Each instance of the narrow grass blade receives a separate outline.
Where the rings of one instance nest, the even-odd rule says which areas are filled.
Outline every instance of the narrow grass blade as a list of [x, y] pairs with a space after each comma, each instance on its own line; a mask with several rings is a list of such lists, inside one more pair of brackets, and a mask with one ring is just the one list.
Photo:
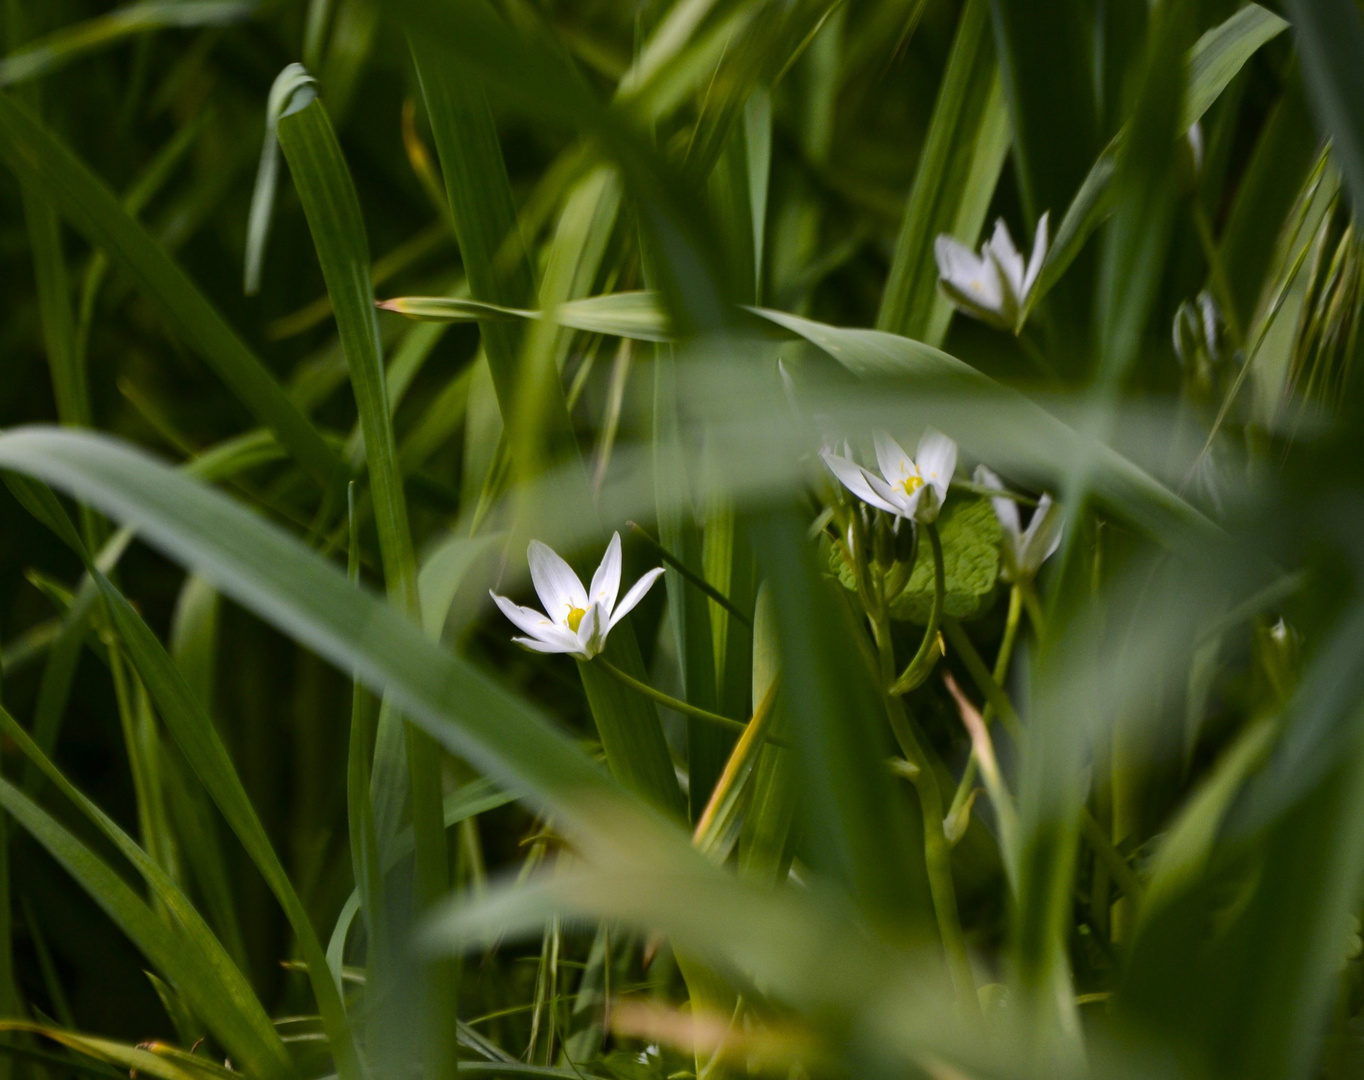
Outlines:
[[[171, 1057], [171, 1048], [154, 1043], [147, 1048], [130, 1046], [111, 1040], [20, 1020], [0, 1020], [0, 1030], [25, 1032], [41, 1035], [94, 1059], [135, 1073], [142, 1073], [160, 1080], [227, 1080], [228, 1071], [206, 1059], [186, 1059], [189, 1055]], [[70, 1067], [64, 1060], [61, 1066]], [[102, 1071], [94, 1075], [107, 1075]]]
[[[1180, 132], [1185, 131], [1200, 120], [1252, 56], [1287, 26], [1279, 17], [1251, 3], [1223, 23], [1203, 34], [1189, 51], [1187, 80]], [[1062, 217], [1039, 279], [1029, 298], [1029, 307], [1040, 301], [1072, 263], [1094, 231], [1112, 212], [1114, 203], [1110, 188], [1126, 131], [1124, 127], [1098, 156]]]
[[[997, 76], [993, 41], [990, 36], [988, 0], [968, 0], [961, 10], [956, 33], [906, 206], [891, 268], [877, 316], [876, 328], [939, 345], [943, 333], [929, 333], [936, 322], [947, 328], [936, 309], [951, 307], [938, 295], [938, 271], [933, 249], [936, 236], [947, 233], [973, 246], [981, 224], [974, 213], [958, 221], [968, 203], [979, 205], [979, 219], [983, 217], [1003, 163], [1003, 150], [1008, 146], [1006, 109], [996, 87]], [[986, 153], [979, 175], [975, 170], [977, 147], [982, 138], [998, 149]]]
[[1292, 19], [1301, 62], [1302, 75], [1319, 125], [1331, 138], [1334, 159], [1338, 162], [1355, 207], [1364, 206], [1364, 70], [1357, 61], [1364, 46], [1364, 19], [1357, 8], [1347, 0], [1289, 0], [1286, 6]]
[[[203, 921], [154, 863], [105, 816], [62, 782], [66, 792], [137, 867], [158, 896], [181, 919], [185, 940], [178, 935], [107, 866], [67, 830], [8, 782], [0, 779], [0, 800], [13, 818], [61, 864], [134, 943], [185, 995], [199, 1017], [230, 1050], [269, 1077], [290, 1077], [293, 1069], [283, 1046], [255, 996]], [[22, 729], [4, 712], [0, 717], [11, 737], [22, 736]], [[61, 774], [40, 757], [48, 776], [56, 782]], [[24, 748], [41, 755], [30, 743]]]
[[184, 28], [227, 25], [250, 17], [258, 5], [255, 0], [143, 0], [98, 17], [68, 26], [11, 52], [0, 60], [0, 86], [7, 86], [58, 70], [86, 54], [112, 46], [130, 37], [169, 27]]
[[158, 242], [122, 208], [116, 196], [27, 112], [0, 93], [0, 160], [24, 179], [42, 189], [62, 215], [92, 242], [103, 248], [118, 267], [158, 304], [181, 338], [202, 357], [262, 424], [272, 429], [305, 470], [326, 487], [337, 482], [343, 471], [340, 461], [259, 360]]

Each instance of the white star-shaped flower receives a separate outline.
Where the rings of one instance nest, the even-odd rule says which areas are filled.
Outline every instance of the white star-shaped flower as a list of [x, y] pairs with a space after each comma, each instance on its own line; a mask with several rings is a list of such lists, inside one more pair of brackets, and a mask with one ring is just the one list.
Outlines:
[[[1029, 580], [1036, 576], [1043, 562], [1055, 552], [1060, 543], [1062, 519], [1061, 508], [1045, 492], [1040, 498], [1026, 529], [1022, 529], [1018, 505], [1013, 499], [995, 496], [991, 501], [1002, 531], [1003, 579], [1010, 582]], [[1005, 487], [1000, 478], [983, 464], [976, 468], [974, 477], [978, 485], [1004, 492]]]
[[529, 636], [511, 639], [529, 650], [542, 653], [565, 653], [581, 660], [590, 660], [603, 650], [609, 633], [643, 598], [663, 571], [662, 566], [649, 571], [617, 603], [622, 569], [620, 534], [615, 532], [587, 591], [570, 565], [548, 546], [536, 540], [530, 543], [527, 554], [531, 578], [546, 613], [518, 605], [504, 597], [490, 591], [492, 598], [508, 619]]
[[920, 440], [915, 458], [911, 458], [894, 440], [884, 433], [875, 435], [875, 447], [881, 477], [850, 460], [826, 450], [821, 455], [827, 466], [846, 487], [865, 502], [898, 517], [912, 518], [923, 523], [932, 523], [940, 512], [956, 466], [957, 446], [952, 440], [940, 432], [928, 429]]
[[1016, 247], [1007, 226], [1002, 218], [998, 220], [992, 236], [981, 248], [979, 255], [947, 233], [937, 236], [934, 247], [942, 289], [960, 309], [998, 328], [1015, 331], [1026, 308], [1027, 299], [1040, 274], [1048, 247], [1049, 214], [1044, 212], [1038, 222], [1032, 253], [1026, 262]]

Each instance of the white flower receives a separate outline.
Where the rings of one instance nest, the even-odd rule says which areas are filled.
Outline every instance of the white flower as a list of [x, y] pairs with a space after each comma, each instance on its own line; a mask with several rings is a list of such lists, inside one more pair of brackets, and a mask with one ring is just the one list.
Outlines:
[[1026, 308], [1027, 298], [1039, 275], [1047, 254], [1049, 213], [1043, 213], [1038, 223], [1031, 257], [1026, 261], [1015, 246], [1007, 226], [1002, 218], [997, 221], [992, 237], [981, 248], [979, 256], [961, 242], [946, 234], [939, 235], [935, 241], [934, 250], [939, 270], [941, 287], [959, 308], [998, 328], [1015, 331]]
[[[1060, 543], [1062, 518], [1059, 506], [1045, 492], [1040, 498], [1026, 530], [1022, 530], [1018, 506], [1014, 500], [1004, 497], [994, 497], [991, 501], [1002, 531], [1003, 578], [1007, 581], [1029, 580], [1036, 576], [1043, 562], [1055, 552]], [[974, 476], [977, 484], [996, 490], [1006, 490], [999, 476], [983, 465], [976, 467]]]
[[827, 450], [820, 454], [832, 472], [847, 488], [864, 501], [893, 515], [930, 523], [936, 519], [945, 499], [956, 466], [957, 448], [952, 439], [930, 428], [922, 437], [914, 460], [887, 434], [878, 433], [875, 438], [875, 447], [881, 476]]
[[546, 614], [516, 604], [490, 590], [490, 594], [503, 613], [530, 637], [514, 637], [513, 641], [530, 650], [543, 653], [566, 653], [579, 660], [589, 660], [603, 651], [609, 631], [642, 600], [654, 582], [665, 571], [660, 567], [645, 573], [617, 604], [622, 568], [620, 535], [615, 533], [592, 580], [590, 591], [585, 589], [573, 569], [553, 550], [539, 541], [531, 541], [527, 554], [532, 581]]

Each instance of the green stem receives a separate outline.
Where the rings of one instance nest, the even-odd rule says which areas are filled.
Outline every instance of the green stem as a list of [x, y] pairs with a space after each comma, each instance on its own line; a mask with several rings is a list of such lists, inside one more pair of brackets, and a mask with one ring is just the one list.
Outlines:
[[919, 649], [900, 677], [888, 690], [893, 695], [902, 695], [916, 688], [924, 682], [940, 655], [939, 630], [945, 598], [945, 572], [941, 540], [935, 524], [929, 522], [923, 526], [929, 538], [934, 568], [934, 596], [929, 619]]
[[685, 715], [734, 730], [745, 731], [748, 725], [744, 722], [740, 721], [701, 709], [656, 689], [648, 684], [629, 675], [598, 655], [592, 662], [596, 664], [626, 686], [664, 706]]
[[[1009, 604], [1005, 627], [993, 674], [994, 684], [1002, 686], [1008, 671], [1023, 606], [1021, 589], [1016, 583], [1010, 590]], [[979, 761], [973, 749], [954, 796], [947, 817], [949, 821], [955, 821], [969, 797], [979, 770]], [[958, 623], [948, 620], [948, 635], [957, 651], [966, 659], [974, 650], [972, 643], [966, 638], [967, 649], [962, 648], [959, 637], [966, 637]], [[987, 727], [997, 713], [996, 702], [988, 698], [981, 717]]]
[[[960, 919], [950, 861], [950, 848], [944, 828], [942, 796], [928, 758], [914, 730], [902, 700], [890, 687], [895, 668], [892, 638], [884, 596], [880, 596], [871, 620], [876, 643], [885, 705], [892, 732], [904, 757], [914, 770], [908, 777], [913, 784], [919, 797], [923, 821], [925, 865], [937, 923], [947, 957], [950, 977], [962, 1008], [968, 1015], [979, 1016], [979, 1000]], [[939, 583], [941, 579], [941, 561], [939, 557]]]
[[1023, 602], [1030, 621], [1033, 625], [1034, 634], [1040, 640], [1044, 633], [1045, 619], [1033, 581], [1027, 581], [1020, 584], [1023, 594]]
[[[1022, 736], [1021, 722], [1015, 710], [999, 683], [989, 672], [959, 624], [949, 623], [948, 633], [962, 657], [964, 665], [989, 705], [993, 705], [1016, 739]], [[1144, 890], [1142, 883], [1099, 825], [1088, 807], [1082, 807], [1080, 824], [1084, 837], [1113, 875], [1114, 879], [1134, 904], [1139, 903]]]
[[627, 526], [655, 550], [663, 560], [679, 572], [683, 578], [717, 603], [749, 629], [753, 627], [752, 618], [744, 612], [731, 600], [703, 578], [696, 574], [642, 527], [633, 521], [627, 521]]
[[1080, 821], [1082, 834], [1100, 860], [1104, 863], [1114, 879], [1132, 904], [1139, 904], [1144, 894], [1144, 886], [1121, 854], [1113, 845], [1108, 836], [1088, 809], [1084, 807]]

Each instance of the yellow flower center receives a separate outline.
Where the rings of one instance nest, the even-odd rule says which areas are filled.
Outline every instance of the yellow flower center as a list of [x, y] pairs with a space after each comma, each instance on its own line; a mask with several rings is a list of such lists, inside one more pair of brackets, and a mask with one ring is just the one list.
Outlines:
[[906, 495], [913, 495], [916, 490], [923, 486], [923, 480], [918, 474], [907, 476], [901, 484]]
[[567, 624], [570, 630], [576, 633], [578, 630], [582, 620], [586, 614], [586, 609], [573, 607], [569, 611], [567, 617]]

